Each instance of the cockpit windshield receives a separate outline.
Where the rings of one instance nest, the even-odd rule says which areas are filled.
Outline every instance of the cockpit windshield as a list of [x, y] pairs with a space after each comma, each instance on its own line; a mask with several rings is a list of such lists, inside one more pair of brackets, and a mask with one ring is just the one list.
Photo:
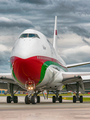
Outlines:
[[22, 38], [28, 38], [26, 37], [33, 38], [38, 38], [40, 37], [36, 34], [23, 34], [19, 37]]
[[26, 38], [28, 34], [23, 34], [19, 37], [22, 38]]

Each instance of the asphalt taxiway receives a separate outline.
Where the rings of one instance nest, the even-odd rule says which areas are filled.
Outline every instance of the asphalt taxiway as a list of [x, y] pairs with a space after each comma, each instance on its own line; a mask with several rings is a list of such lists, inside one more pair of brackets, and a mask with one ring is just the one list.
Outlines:
[[77, 102], [78, 103], [72, 103], [72, 101], [63, 100], [63, 103], [52, 103], [52, 99], [44, 100], [41, 96], [41, 103], [34, 105], [31, 104], [27, 105], [24, 103], [24, 97], [19, 97], [19, 102], [17, 103], [11, 103], [7, 104], [6, 101], [6, 97], [0, 97], [0, 120], [88, 120], [86, 119], [90, 120], [90, 102], [81, 103]]

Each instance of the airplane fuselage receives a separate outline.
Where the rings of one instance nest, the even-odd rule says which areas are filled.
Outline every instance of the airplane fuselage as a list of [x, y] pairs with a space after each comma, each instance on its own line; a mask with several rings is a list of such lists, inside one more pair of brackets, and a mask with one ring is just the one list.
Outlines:
[[[11, 56], [10, 60], [11, 64], [12, 75], [15, 81], [19, 83], [18, 84], [24, 88], [26, 84], [33, 84], [35, 85], [35, 89], [39, 89], [44, 88], [49, 89], [47, 88], [55, 89], [55, 86], [58, 87], [62, 84], [61, 83], [55, 84], [55, 78], [54, 73], [56, 71], [62, 72], [63, 71], [67, 71], [67, 69], [64, 62], [58, 55], [55, 50], [52, 46], [51, 44], [43, 34], [35, 30], [29, 29], [27, 29], [22, 33], [16, 42], [12, 50]], [[52, 68], [53, 70], [54, 68], [54, 72], [53, 72]], [[62, 77], [61, 75], [61, 79], [62, 81]]]

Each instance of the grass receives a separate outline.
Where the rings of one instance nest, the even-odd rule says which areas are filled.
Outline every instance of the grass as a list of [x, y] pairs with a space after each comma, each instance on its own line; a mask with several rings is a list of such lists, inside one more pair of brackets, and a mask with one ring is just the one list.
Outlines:
[[[59, 94], [59, 96], [74, 96], [76, 94]], [[86, 96], [90, 96], [90, 94], [80, 94], [78, 95]], [[49, 96], [55, 96], [55, 94], [49, 94]], [[43, 96], [43, 94], [39, 94], [39, 96]]]
[[[73, 98], [71, 97], [63, 97], [64, 100], [73, 100]], [[90, 98], [83, 98], [83, 101], [86, 102], [90, 102]]]

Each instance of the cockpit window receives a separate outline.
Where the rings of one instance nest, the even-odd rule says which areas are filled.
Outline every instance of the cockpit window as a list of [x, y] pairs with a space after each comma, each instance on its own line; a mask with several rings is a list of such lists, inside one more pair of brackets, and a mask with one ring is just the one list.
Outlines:
[[40, 37], [36, 34], [23, 34], [19, 37], [22, 38], [27, 38], [25, 37], [34, 38], [38, 38]]
[[29, 35], [27, 34], [23, 34], [19, 37], [21, 38], [25, 38]]
[[29, 37], [35, 37], [35, 34], [29, 34]]

